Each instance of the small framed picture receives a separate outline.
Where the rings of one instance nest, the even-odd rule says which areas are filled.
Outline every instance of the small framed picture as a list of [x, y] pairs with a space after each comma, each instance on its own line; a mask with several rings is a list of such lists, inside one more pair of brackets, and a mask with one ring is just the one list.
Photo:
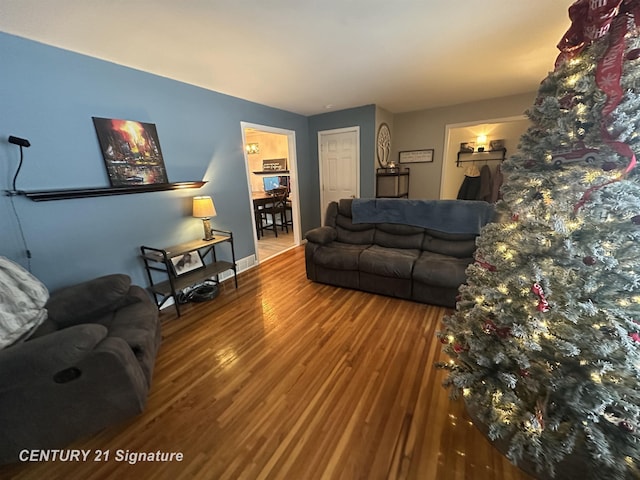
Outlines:
[[467, 153], [469, 153], [474, 152], [475, 146], [475, 142], [464, 142], [460, 144], [460, 152]]
[[495, 140], [491, 140], [490, 143], [490, 150], [500, 150], [504, 149], [505, 143], [504, 139], [497, 139]]
[[421, 149], [423, 150], [400, 151], [398, 163], [402, 164], [411, 163], [428, 163], [433, 162], [434, 149]]
[[192, 271], [201, 269], [205, 267], [204, 263], [200, 254], [199, 250], [194, 250], [170, 258], [171, 263], [173, 268], [173, 272], [176, 277], [180, 276]]

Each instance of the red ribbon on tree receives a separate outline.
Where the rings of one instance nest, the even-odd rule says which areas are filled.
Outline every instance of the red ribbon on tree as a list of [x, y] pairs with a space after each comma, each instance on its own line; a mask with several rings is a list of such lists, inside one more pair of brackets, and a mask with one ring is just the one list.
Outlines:
[[531, 290], [535, 295], [539, 297], [539, 301], [537, 306], [537, 310], [544, 313], [548, 312], [550, 309], [549, 303], [546, 299], [544, 291], [541, 285], [536, 282], [531, 288]]
[[474, 262], [487, 270], [491, 272], [495, 272], [497, 269], [496, 267], [486, 262], [479, 258], [477, 258]]
[[491, 320], [486, 320], [483, 326], [483, 331], [487, 334], [497, 334], [501, 338], [507, 338], [511, 333], [510, 327], [497, 327], [495, 323]]
[[637, 162], [634, 152], [628, 145], [613, 138], [607, 127], [612, 123], [610, 116], [619, 104], [624, 95], [621, 84], [623, 58], [625, 47], [624, 39], [627, 32], [629, 16], [633, 16], [637, 27], [640, 23], [640, 0], [578, 0], [569, 9], [569, 15], [573, 23], [558, 45], [561, 52], [556, 61], [556, 68], [564, 62], [576, 56], [589, 44], [609, 34], [609, 45], [607, 51], [597, 65], [596, 74], [596, 84], [608, 97], [602, 112], [601, 134], [604, 142], [620, 155], [630, 159], [624, 172], [612, 180], [588, 189], [573, 209], [577, 212], [589, 199], [593, 193], [607, 185], [619, 181], [635, 167]]
[[618, 13], [623, 0], [577, 0], [569, 9], [569, 16], [572, 21], [572, 25], [563, 37], [557, 46], [561, 52], [556, 61], [556, 67], [567, 60], [573, 58], [581, 52], [585, 46], [589, 44], [608, 33], [613, 19]]

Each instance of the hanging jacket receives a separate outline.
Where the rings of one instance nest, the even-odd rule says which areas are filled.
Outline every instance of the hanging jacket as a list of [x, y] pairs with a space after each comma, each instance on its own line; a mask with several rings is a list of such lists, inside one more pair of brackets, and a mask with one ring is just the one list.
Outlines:
[[491, 171], [488, 165], [484, 165], [480, 171], [480, 185], [477, 200], [482, 200], [490, 203], [492, 192]]
[[501, 171], [501, 163], [496, 168], [493, 176], [491, 197], [490, 202], [495, 204], [502, 196], [500, 191], [503, 181], [503, 175]]
[[479, 194], [481, 183], [480, 171], [477, 168], [474, 163], [466, 168], [463, 182], [458, 192], [457, 199], [464, 200], [476, 200]]

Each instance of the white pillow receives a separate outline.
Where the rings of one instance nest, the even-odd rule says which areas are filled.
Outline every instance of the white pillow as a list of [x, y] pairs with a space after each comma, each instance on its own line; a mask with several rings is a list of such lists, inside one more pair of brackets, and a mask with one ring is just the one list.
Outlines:
[[49, 297], [49, 293], [46, 287], [37, 279], [21, 266], [0, 255], [0, 349], [12, 344], [21, 338], [25, 338], [47, 318], [47, 312], [44, 307]]

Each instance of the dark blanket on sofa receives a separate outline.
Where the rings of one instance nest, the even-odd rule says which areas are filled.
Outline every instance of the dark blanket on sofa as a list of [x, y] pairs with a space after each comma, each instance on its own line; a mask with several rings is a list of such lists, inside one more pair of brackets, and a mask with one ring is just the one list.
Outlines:
[[425, 200], [385, 199], [354, 199], [352, 203], [352, 217], [353, 223], [390, 223], [416, 226], [453, 234], [479, 234], [482, 227], [493, 220], [495, 214], [494, 205], [483, 201], [455, 200]]

